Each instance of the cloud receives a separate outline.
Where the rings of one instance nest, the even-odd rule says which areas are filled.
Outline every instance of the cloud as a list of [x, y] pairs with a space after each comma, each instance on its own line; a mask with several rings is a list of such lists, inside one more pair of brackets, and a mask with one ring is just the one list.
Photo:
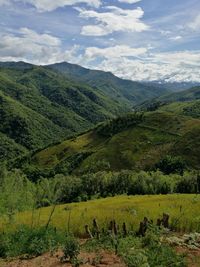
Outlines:
[[40, 34], [30, 29], [26, 28], [20, 28], [16, 35], [12, 34], [3, 34], [0, 40], [0, 61], [17, 61], [21, 60], [31, 62], [35, 64], [48, 64], [65, 60], [70, 61], [76, 57], [76, 53], [78, 49], [78, 46], [74, 46], [69, 50], [62, 50], [61, 48], [62, 44], [59, 38], [48, 34]]
[[124, 45], [117, 45], [119, 46], [115, 46], [106, 48], [88, 47], [85, 52], [85, 56], [87, 60], [92, 60], [96, 58], [96, 57], [100, 57], [108, 59], [111, 58], [130, 57], [137, 57], [143, 55], [147, 52], [147, 49], [145, 48], [132, 48], [128, 46]]
[[117, 0], [120, 2], [125, 3], [132, 4], [142, 1], [140, 0]]
[[177, 41], [182, 39], [182, 36], [178, 35], [179, 36], [175, 36], [168, 38], [173, 41]]
[[111, 6], [107, 6], [105, 9], [109, 10], [106, 12], [100, 12], [78, 8], [76, 9], [80, 12], [79, 16], [85, 19], [94, 19], [96, 24], [94, 25], [95, 24], [88, 25], [83, 27], [81, 33], [82, 35], [93, 36], [101, 36], [111, 34], [111, 33], [120, 31], [123, 32], [141, 32], [149, 29], [149, 26], [142, 22], [141, 19], [144, 15], [144, 11], [139, 7], [136, 9], [131, 10], [129, 9], [122, 9], [117, 7]]
[[43, 33], [38, 33], [28, 28], [21, 28], [15, 33], [3, 34], [0, 40], [0, 61], [17, 61], [21, 60], [30, 62], [36, 64], [49, 64], [57, 62], [66, 61], [73, 63], [81, 64], [88, 67], [112, 72], [119, 77], [132, 80], [143, 81], [147, 81], [164, 80], [170, 82], [189, 82], [193, 81], [200, 82], [200, 50], [194, 51], [181, 51], [156, 53], [149, 47], [131, 47], [127, 45], [118, 45], [110, 47], [101, 48], [97, 47], [88, 47], [84, 49], [76, 44], [69, 49], [63, 48], [63, 45], [60, 39], [49, 34]]
[[190, 23], [189, 22], [189, 26], [188, 24], [189, 28], [195, 31], [199, 31], [200, 29], [200, 14], [196, 16], [194, 20]]
[[96, 7], [96, 8], [100, 6], [101, 4], [101, 0], [0, 0], [0, 6], [11, 3], [21, 2], [22, 3], [27, 3], [32, 5], [40, 12], [49, 12], [54, 10], [60, 7], [68, 6], [83, 3], [88, 5], [89, 6]]
[[48, 34], [39, 34], [36, 32], [30, 29], [26, 28], [21, 28], [19, 31], [19, 33], [23, 36], [24, 40], [28, 40], [28, 41], [39, 45], [50, 46], [52, 47], [61, 45], [61, 42], [59, 38], [52, 36]]
[[163, 80], [167, 82], [191, 82], [193, 81], [200, 82], [200, 51], [183, 51], [156, 53], [152, 53], [151, 50], [144, 48], [133, 48], [126, 46], [115, 46], [117, 47], [103, 48], [98, 48], [92, 47], [86, 49], [84, 57], [87, 66], [91, 67], [92, 65], [89, 61], [95, 59], [101, 59], [100, 63], [96, 67], [96, 69], [100, 69], [105, 71], [109, 71], [113, 73], [117, 76], [122, 78], [139, 81], [156, 81]]

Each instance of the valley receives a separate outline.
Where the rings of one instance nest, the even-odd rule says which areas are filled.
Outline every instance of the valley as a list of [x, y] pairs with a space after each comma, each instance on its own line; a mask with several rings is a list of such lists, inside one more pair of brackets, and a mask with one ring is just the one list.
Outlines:
[[[164, 266], [199, 267], [199, 206], [200, 178], [199, 174], [200, 162], [200, 116], [199, 87], [179, 91], [152, 85], [120, 79], [111, 73], [87, 69], [77, 65], [62, 63], [46, 66], [38, 66], [22, 62], [1, 62], [0, 67], [0, 234], [0, 267], [29, 266], [84, 266], [157, 267], [160, 261]], [[167, 226], [163, 221], [168, 216]]]

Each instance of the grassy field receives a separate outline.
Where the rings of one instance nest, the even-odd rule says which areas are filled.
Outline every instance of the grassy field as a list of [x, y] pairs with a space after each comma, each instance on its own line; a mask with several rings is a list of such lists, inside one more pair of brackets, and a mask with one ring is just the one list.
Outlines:
[[[52, 218], [51, 224], [61, 229], [66, 230], [69, 228], [77, 235], [81, 236], [84, 232], [84, 226], [87, 224], [91, 224], [93, 219], [96, 218], [99, 224], [102, 228], [107, 226], [111, 219], [115, 219], [120, 227], [124, 221], [126, 222], [129, 230], [138, 230], [139, 222], [146, 216], [156, 222], [157, 218], [162, 217], [163, 212], [170, 214], [170, 223], [176, 225], [176, 229], [179, 231], [200, 231], [200, 195], [176, 195], [166, 195], [144, 196], [119, 196], [85, 202], [68, 204], [56, 206], [56, 208]], [[11, 228], [19, 224], [25, 224], [37, 226], [46, 224], [53, 207], [39, 209], [33, 212], [29, 211], [17, 214], [11, 224]], [[1, 228], [8, 229], [9, 226], [5, 220], [1, 219]]]

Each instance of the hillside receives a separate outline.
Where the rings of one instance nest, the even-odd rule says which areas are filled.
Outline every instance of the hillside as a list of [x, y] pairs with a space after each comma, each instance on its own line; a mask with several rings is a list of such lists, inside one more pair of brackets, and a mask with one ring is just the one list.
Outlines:
[[136, 109], [139, 110], [155, 110], [159, 107], [170, 103], [179, 102], [188, 102], [195, 101], [200, 99], [200, 88], [198, 85], [197, 87], [193, 87], [189, 89], [178, 92], [163, 95], [150, 101], [151, 100], [144, 101], [142, 104], [138, 105]]
[[22, 62], [17, 63], [8, 62], [4, 63], [0, 63], [0, 132], [4, 136], [0, 141], [1, 147], [6, 147], [10, 153], [4, 152], [5, 159], [14, 157], [27, 149], [34, 150], [51, 144], [67, 138], [69, 136], [86, 130], [92, 127], [97, 123], [106, 119], [128, 111], [122, 104], [117, 103], [100, 92], [96, 92], [89, 86], [83, 83], [78, 83], [68, 79], [61, 75], [45, 68], [36, 66]]
[[121, 102], [128, 106], [134, 106], [147, 100], [160, 96], [170, 91], [165, 88], [158, 87], [151, 84], [145, 84], [128, 80], [121, 79], [117, 77], [110, 72], [106, 72], [97, 70], [93, 70], [87, 69], [75, 64], [70, 64], [66, 62], [56, 63], [58, 64], [49, 65], [48, 68], [56, 70], [60, 73], [64, 74], [66, 77], [74, 79], [75, 78], [82, 82], [86, 82], [88, 84], [93, 87], [98, 91], [103, 93], [110, 97], [116, 101], [121, 103]]
[[[147, 112], [144, 117], [135, 117], [134, 113], [114, 119], [119, 115], [127, 113], [135, 101], [129, 96], [119, 94], [120, 90], [124, 92], [137, 84], [139, 87], [129, 91], [135, 95], [138, 90], [142, 96], [141, 84], [122, 80], [109, 73], [88, 70], [78, 66], [65, 63], [54, 65], [50, 67], [40, 67], [22, 62], [17, 63], [8, 62], [0, 64], [0, 134], [1, 156], [1, 160], [20, 158], [14, 163], [14, 167], [21, 167], [29, 173], [37, 171], [37, 175], [49, 176], [53, 173], [68, 172], [95, 172], [99, 170], [120, 170], [125, 169], [142, 170], [151, 170], [167, 154], [175, 156], [180, 156], [186, 161], [189, 168], [199, 168], [198, 156], [199, 152], [199, 136], [200, 126], [199, 100], [185, 102], [199, 97], [199, 87], [180, 92], [159, 97], [158, 99], [162, 99], [181, 102], [162, 105], [155, 112]], [[102, 79], [109, 86], [104, 88], [97, 85]], [[97, 83], [93, 87], [83, 82], [83, 78], [91, 83]], [[112, 120], [104, 123], [94, 128], [96, 124], [111, 118]], [[116, 100], [116, 94], [120, 95], [119, 101]], [[76, 82], [73, 80], [76, 74], [78, 78]], [[28, 153], [28, 161], [23, 155]], [[109, 92], [111, 84], [115, 86]], [[71, 136], [78, 136], [75, 138], [67, 139]], [[28, 151], [41, 151], [36, 153]], [[148, 89], [144, 86], [143, 91]], [[123, 89], [126, 84], [126, 90]]]
[[144, 83], [151, 84], [153, 86], [158, 86], [156, 87], [163, 88], [167, 89], [172, 92], [170, 93], [177, 92], [178, 92], [190, 89], [191, 88], [196, 87], [200, 85], [200, 83], [196, 82], [169, 82], [161, 80], [160, 81], [146, 82]]
[[61, 173], [69, 173], [96, 172], [102, 170], [112, 170], [117, 171], [125, 169], [138, 170], [150, 170], [155, 168], [155, 165], [167, 155], [179, 156], [186, 161], [188, 168], [194, 168], [198, 169], [200, 165], [199, 159], [200, 147], [200, 120], [185, 116], [181, 116], [175, 113], [158, 110], [159, 111], [146, 113], [142, 120], [130, 119], [131, 115], [123, 117], [119, 120], [114, 120], [99, 126], [95, 129], [77, 137], [60, 143], [50, 147], [37, 153], [32, 156], [29, 167], [25, 163], [25, 168], [31, 169], [37, 171]]
[[182, 101], [190, 101], [200, 99], [200, 87], [196, 86], [198, 87], [193, 87], [189, 89], [179, 92], [173, 93], [163, 96], [162, 95], [159, 99], [162, 101], [169, 102]]
[[174, 112], [180, 115], [190, 116], [194, 118], [200, 118], [200, 100], [193, 100], [195, 101], [183, 102], [174, 102], [163, 106], [159, 109], [170, 112]]

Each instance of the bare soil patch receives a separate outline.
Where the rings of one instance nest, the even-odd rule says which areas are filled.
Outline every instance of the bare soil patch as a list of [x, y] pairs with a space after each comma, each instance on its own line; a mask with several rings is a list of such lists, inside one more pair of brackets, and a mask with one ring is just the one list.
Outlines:
[[[62, 255], [61, 251], [53, 254], [52, 256], [49, 252], [43, 255], [32, 259], [19, 259], [9, 262], [5, 262], [1, 264], [0, 263], [0, 267], [69, 267], [73, 266], [69, 263], [62, 263], [60, 262], [60, 258]], [[94, 267], [92, 266], [101, 267], [124, 267], [126, 266], [120, 258], [114, 254], [110, 252], [104, 251], [100, 251], [102, 252], [94, 253], [90, 253], [82, 252], [79, 257], [79, 259], [83, 260], [83, 264], [79, 265], [82, 267]]]

